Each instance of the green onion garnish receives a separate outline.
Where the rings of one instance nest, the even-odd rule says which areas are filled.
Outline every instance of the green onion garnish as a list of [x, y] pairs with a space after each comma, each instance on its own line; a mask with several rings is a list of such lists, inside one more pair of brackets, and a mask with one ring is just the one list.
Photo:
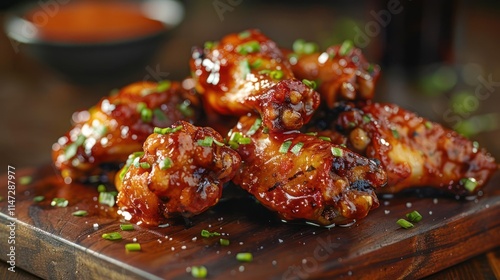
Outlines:
[[290, 147], [292, 143], [292, 141], [290, 140], [286, 140], [288, 141], [284, 141], [280, 147], [279, 150], [280, 153], [284, 153], [283, 154], [288, 152], [288, 150]]
[[253, 256], [252, 253], [245, 252], [243, 253], [239, 253], [236, 255], [236, 259], [239, 261], [246, 262], [251, 262], [253, 260]]
[[188, 117], [192, 117], [194, 114], [194, 110], [190, 107], [191, 103], [190, 101], [186, 100], [185, 101], [178, 105], [177, 104], [177, 109], [184, 115], [182, 116]]
[[228, 246], [230, 243], [231, 242], [227, 239], [225, 239], [221, 238], [219, 241], [222, 246]]
[[298, 154], [302, 148], [304, 144], [303, 142], [299, 142], [293, 146], [291, 150], [292, 153], [296, 155], [298, 155]]
[[369, 123], [372, 119], [370, 115], [363, 115], [363, 122], [365, 123]]
[[32, 178], [31, 176], [24, 176], [19, 178], [19, 183], [22, 185], [27, 185], [31, 183], [33, 179]]
[[117, 232], [112, 232], [110, 233], [106, 233], [102, 234], [102, 238], [109, 240], [121, 240], [122, 238], [121, 234]]
[[164, 122], [168, 121], [168, 117], [167, 116], [161, 109], [157, 108], [153, 110], [153, 114], [156, 119], [160, 122]]
[[318, 51], [318, 46], [316, 43], [312, 42], [306, 42], [306, 41], [302, 39], [298, 39], [293, 43], [292, 48], [295, 54], [311, 54]]
[[470, 192], [473, 192], [477, 186], [478, 184], [475, 178], [469, 177], [471, 178], [464, 178], [460, 180], [460, 184], [464, 186], [464, 188]]
[[391, 131], [395, 139], [399, 139], [400, 136], [398, 130], [394, 129], [391, 129]]
[[192, 266], [191, 269], [191, 275], [195, 278], [206, 278], [207, 276], [207, 268], [204, 266]]
[[207, 136], [205, 138], [201, 140], [202, 139], [197, 140], [197, 144], [204, 147], [208, 147], [212, 146], [214, 140], [213, 137]]
[[425, 124], [424, 124], [427, 129], [431, 129], [432, 127], [432, 122], [428, 121], [426, 121]]
[[417, 211], [416, 210], [406, 214], [407, 219], [411, 222], [413, 223], [414, 222], [418, 222], [422, 220], [422, 218], [421, 214]]
[[303, 79], [302, 82], [303, 83], [310, 88], [314, 90], [316, 89], [317, 85], [315, 81], [307, 80], [308, 79]]
[[250, 66], [253, 70], [254, 69], [261, 67], [263, 63], [262, 59], [258, 58], [260, 59], [257, 59], [253, 62], [252, 62]]
[[282, 79], [284, 75], [283, 71], [279, 70], [272, 70], [269, 74], [269, 76], [273, 79], [278, 80]]
[[399, 219], [397, 222], [398, 225], [405, 229], [408, 229], [414, 227], [414, 225], [410, 222], [404, 219]]
[[238, 34], [238, 38], [240, 39], [244, 39], [250, 37], [251, 34], [250, 31], [246, 30], [244, 31], [243, 31]]
[[208, 50], [212, 49], [215, 45], [215, 42], [211, 41], [206, 41], [204, 44], [204, 48], [206, 49], [210, 49]]
[[213, 231], [215, 232], [211, 232], [207, 230], [203, 229], [201, 232], [201, 236], [205, 238], [216, 236], [220, 236], [220, 233]]
[[128, 251], [140, 251], [141, 249], [141, 245], [138, 243], [129, 243], [125, 244], [125, 249]]
[[159, 82], [156, 90], [158, 91], [156, 92], [162, 92], [168, 90], [171, 86], [171, 81], [167, 80], [164, 80]]
[[319, 136], [318, 138], [325, 141], [331, 142], [331, 138], [326, 136]]
[[254, 40], [238, 45], [240, 46], [237, 46], [236, 50], [239, 54], [246, 55], [250, 53], [260, 52], [260, 45], [258, 41]]
[[136, 111], [140, 113], [143, 112], [141, 111], [147, 108], [147, 104], [143, 102], [139, 102], [138, 104], [137, 102]]
[[182, 130], [182, 125], [180, 125], [173, 128], [170, 127], [164, 128], [155, 127], [153, 132], [157, 134], [159, 134], [166, 135], [164, 134], [174, 133], [178, 131]]
[[312, 54], [318, 51], [318, 45], [316, 43], [312, 42], [306, 42], [303, 47], [303, 53], [306, 54]]
[[33, 199], [34, 202], [40, 202], [44, 200], [46, 198], [43, 196], [35, 196]]
[[239, 132], [234, 132], [236, 133], [232, 133], [228, 143], [232, 149], [237, 149], [241, 143], [241, 145], [249, 144], [251, 143], [251, 139], [248, 137], [243, 137], [243, 135]]
[[124, 167], [122, 169], [119, 174], [119, 178], [123, 181], [123, 179], [126, 173], [130, 167], [136, 159], [142, 157], [144, 154], [144, 152], [140, 151], [142, 152], [135, 152], [129, 155]]
[[79, 216], [79, 217], [88, 215], [88, 212], [84, 210], [79, 210], [72, 213], [73, 216]]
[[342, 157], [343, 155], [343, 150], [341, 148], [335, 147], [331, 147], [331, 151], [332, 155], [338, 157]]
[[173, 165], [173, 160], [172, 162], [171, 158], [167, 157], [165, 158], [164, 159], [164, 160], [159, 163], [159, 166], [161, 170], [165, 170], [171, 168]]
[[51, 206], [62, 207], [66, 207], [68, 204], [69, 203], [67, 199], [63, 198], [53, 198], [53, 200], [51, 202]]
[[107, 191], [106, 186], [103, 184], [99, 184], [97, 188], [98, 193], [99, 192], [103, 192]]
[[339, 54], [342, 56], [344, 56], [350, 53], [354, 46], [353, 42], [349, 40], [345, 40], [347, 41], [344, 41], [339, 50]]
[[67, 146], [64, 153], [64, 157], [67, 161], [68, 160], [74, 156], [75, 156], [78, 150], [78, 146], [79, 147], [85, 142], [86, 138], [85, 136], [80, 134], [76, 140], [76, 141]]
[[147, 169], [151, 168], [151, 166], [148, 162], [140, 162], [139, 166], [141, 166], [139, 167], [143, 169]]
[[129, 231], [134, 230], [134, 228], [133, 224], [120, 224], [120, 229], [124, 231]]
[[247, 75], [251, 73], [250, 65], [247, 59], [243, 59], [245, 60], [240, 61], [239, 66], [242, 76], [242, 79], [246, 79]]
[[99, 195], [98, 202], [101, 204], [107, 205], [111, 207], [113, 207], [115, 204], [115, 192], [100, 192]]
[[147, 108], [144, 108], [140, 111], [141, 119], [144, 123], [150, 123], [152, 120], [153, 115], [153, 111], [151, 109]]

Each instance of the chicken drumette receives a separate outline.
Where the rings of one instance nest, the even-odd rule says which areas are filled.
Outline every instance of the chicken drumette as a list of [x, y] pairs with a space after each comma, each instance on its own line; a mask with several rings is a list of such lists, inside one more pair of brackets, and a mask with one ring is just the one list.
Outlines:
[[251, 112], [257, 112], [261, 115], [265, 126], [274, 131], [281, 131], [300, 128], [304, 124], [308, 122], [319, 103], [319, 94], [301, 81], [295, 79], [289, 63], [275, 43], [256, 30], [250, 30], [237, 34], [230, 34], [223, 38], [220, 42], [205, 44], [204, 49], [194, 47], [190, 64], [194, 79], [197, 81], [196, 89], [200, 92], [208, 110], [225, 115], [241, 116]]
[[279, 132], [270, 132], [262, 126], [260, 118], [253, 116], [244, 116], [230, 134], [229, 143], [241, 154], [242, 162], [241, 168], [232, 181], [249, 192], [266, 207], [277, 212], [283, 219], [290, 220], [299, 219], [316, 223], [322, 225], [345, 224], [366, 216], [370, 210], [376, 208], [379, 204], [374, 190], [384, 185], [386, 181], [386, 174], [377, 163], [356, 154], [345, 148], [333, 144], [311, 135], [303, 134], [297, 131]]
[[117, 203], [124, 216], [134, 222], [150, 226], [156, 226], [166, 219], [181, 215], [187, 217], [201, 213], [211, 206], [215, 205], [221, 197], [223, 184], [231, 179], [237, 171], [240, 164], [240, 156], [233, 150], [222, 143], [222, 137], [212, 128], [195, 126], [183, 121], [179, 121], [170, 127], [161, 129], [157, 128], [145, 141], [142, 152], [133, 153], [121, 171], [117, 174], [115, 182], [119, 191]]
[[153, 128], [157, 126], [162, 127], [168, 126], [178, 120], [195, 120], [199, 114], [199, 99], [193, 92], [185, 89], [177, 82], [164, 81], [159, 83], [147, 82], [139, 82], [126, 86], [116, 94], [101, 99], [99, 103], [88, 110], [78, 112], [73, 115], [74, 126], [66, 135], [60, 138], [53, 146], [52, 156], [55, 167], [59, 169], [66, 183], [76, 180], [84, 181], [93, 175], [100, 175], [106, 171], [116, 171], [122, 163], [126, 161], [129, 154], [140, 149], [145, 139], [153, 132]]
[[376, 65], [368, 63], [364, 57], [360, 49], [353, 47], [352, 42], [346, 41], [341, 45], [332, 46], [328, 48], [323, 52], [316, 52], [315, 49], [307, 46], [314, 46], [314, 44], [298, 40], [294, 44], [294, 52], [288, 54], [289, 59], [294, 75], [299, 79], [306, 79], [316, 81], [318, 85], [317, 90], [321, 95], [322, 101], [330, 108], [334, 107], [336, 101], [345, 100], [368, 100], [373, 98], [375, 90], [375, 85], [380, 73], [380, 67]]
[[380, 191], [395, 193], [407, 188], [428, 186], [442, 189], [455, 194], [464, 195], [475, 193], [484, 186], [497, 169], [496, 161], [483, 149], [477, 146], [477, 142], [473, 142], [450, 130], [437, 123], [431, 122], [393, 104], [370, 103], [355, 107], [349, 104], [340, 104], [333, 110], [313, 121], [315, 128], [321, 135], [330, 137], [334, 143], [342, 144], [366, 157], [378, 159], [388, 175], [388, 185]]

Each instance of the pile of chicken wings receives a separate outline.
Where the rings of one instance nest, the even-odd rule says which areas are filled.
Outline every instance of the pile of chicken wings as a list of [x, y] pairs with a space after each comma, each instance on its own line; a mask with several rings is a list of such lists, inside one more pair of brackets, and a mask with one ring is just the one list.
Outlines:
[[376, 194], [397, 192], [412, 187], [433, 187], [451, 193], [464, 196], [477, 193], [497, 170], [498, 165], [487, 151], [455, 132], [394, 104], [373, 102], [376, 83], [380, 73], [379, 67], [366, 61], [360, 50], [347, 41], [320, 52], [315, 44], [297, 40], [291, 49], [284, 49], [257, 30], [247, 30], [240, 33], [230, 34], [215, 42], [206, 42], [203, 47], [194, 47], [189, 63], [192, 75], [183, 81], [137, 82], [125, 87], [116, 94], [104, 97], [95, 107], [73, 114], [73, 128], [53, 145], [53, 162], [67, 184], [73, 181], [87, 181], [94, 176], [112, 176], [118, 191], [117, 203], [121, 213], [126, 213], [133, 222], [148, 226], [156, 226], [175, 216], [187, 217], [201, 213], [220, 201], [224, 187], [241, 187], [284, 220], [299, 220], [326, 226], [351, 223], [364, 217], [380, 205]]

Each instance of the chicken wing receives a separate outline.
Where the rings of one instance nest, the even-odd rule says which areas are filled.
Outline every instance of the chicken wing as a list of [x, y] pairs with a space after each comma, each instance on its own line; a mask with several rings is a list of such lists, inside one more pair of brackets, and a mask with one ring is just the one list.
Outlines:
[[380, 191], [395, 193], [407, 188], [425, 186], [438, 188], [455, 194], [466, 195], [475, 193], [483, 187], [498, 168], [495, 161], [486, 150], [479, 148], [477, 142], [470, 141], [457, 133], [438, 124], [425, 119], [394, 104], [382, 104], [370, 102], [357, 108], [347, 104], [341, 104], [329, 113], [327, 118], [324, 114], [315, 123], [321, 135], [331, 137], [332, 141], [338, 144], [344, 144], [349, 148], [367, 157], [378, 159], [388, 174], [388, 186]]
[[117, 202], [122, 214], [137, 223], [149, 226], [156, 226], [166, 219], [181, 215], [187, 217], [198, 214], [217, 203], [221, 196], [223, 184], [231, 179], [238, 169], [241, 161], [240, 156], [233, 150], [222, 143], [222, 137], [212, 128], [195, 126], [180, 120], [170, 127], [162, 129], [158, 128], [145, 140], [142, 152], [133, 153], [124, 167], [117, 175], [115, 182], [119, 192]]
[[244, 116], [230, 134], [229, 143], [235, 147], [243, 160], [240, 170], [233, 178], [233, 182], [249, 192], [266, 207], [277, 212], [285, 220], [301, 219], [322, 225], [345, 224], [366, 216], [370, 210], [378, 207], [379, 203], [374, 190], [384, 185], [386, 181], [386, 174], [375, 162], [360, 156], [344, 148], [310, 135], [303, 134], [297, 131], [291, 131], [280, 133], [267, 132], [263, 127], [259, 118], [255, 116]]
[[86, 180], [89, 176], [102, 174], [107, 169], [115, 170], [120, 169], [118, 165], [126, 161], [129, 154], [140, 149], [144, 140], [153, 132], [153, 128], [157, 126], [162, 127], [168, 126], [178, 120], [195, 120], [199, 113], [199, 99], [192, 91], [184, 90], [179, 82], [164, 81], [159, 83], [147, 82], [139, 82], [126, 86], [116, 94], [101, 99], [99, 103], [88, 110], [78, 112], [73, 115], [74, 126], [66, 135], [60, 138], [52, 147], [52, 156], [55, 167], [60, 170], [65, 182], [69, 183], [73, 180]]
[[328, 108], [333, 108], [336, 101], [345, 100], [368, 100], [373, 98], [375, 90], [375, 85], [380, 73], [380, 67], [376, 65], [368, 63], [364, 57], [360, 49], [353, 47], [352, 42], [346, 41], [341, 45], [330, 46], [326, 51], [321, 53], [315, 52], [314, 48], [303, 47], [309, 43], [298, 40], [294, 43], [294, 53], [288, 53], [289, 60], [294, 74], [298, 79], [305, 79], [317, 81], [318, 85], [317, 89]]
[[319, 94], [301, 81], [295, 79], [288, 62], [274, 42], [256, 30], [250, 30], [235, 34], [230, 34], [217, 43], [205, 44], [204, 49], [194, 47], [190, 64], [192, 72], [197, 84], [196, 89], [202, 96], [208, 111], [214, 111], [219, 114], [241, 116], [251, 112], [259, 112], [266, 127], [274, 131], [281, 131], [300, 128], [304, 124], [308, 122], [314, 111], [319, 105]]

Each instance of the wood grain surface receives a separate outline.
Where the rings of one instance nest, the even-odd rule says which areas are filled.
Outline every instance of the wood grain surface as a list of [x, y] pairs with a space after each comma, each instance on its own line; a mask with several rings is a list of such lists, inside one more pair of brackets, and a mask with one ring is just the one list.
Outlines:
[[[51, 166], [16, 171], [15, 216], [9, 216], [6, 190], [0, 203], [1, 237], [0, 258], [6, 261], [9, 246], [4, 246], [10, 231], [8, 224], [15, 220], [15, 238], [16, 267], [46, 279], [134, 279], [194, 279], [187, 270], [190, 266], [207, 266], [209, 279], [227, 279], [232, 276], [241, 279], [311, 279], [321, 278], [378, 279], [419, 279], [500, 246], [500, 176], [496, 174], [481, 196], [459, 199], [423, 189], [408, 192], [392, 196], [381, 196], [381, 206], [364, 219], [349, 227], [335, 227], [328, 229], [302, 224], [283, 223], [241, 191], [227, 189], [224, 198], [216, 207], [188, 221], [172, 220], [167, 227], [146, 229], [136, 226], [134, 231], [120, 231], [117, 208], [101, 205], [97, 201], [98, 193], [95, 185], [63, 185]], [[413, 228], [406, 230], [399, 227], [395, 222], [413, 210], [419, 211], [424, 219]], [[64, 208], [54, 207], [49, 204], [54, 196], [69, 199], [69, 205]], [[103, 240], [101, 234], [119, 231], [124, 239], [117, 241]], [[143, 246], [140, 252], [126, 252], [124, 245], [135, 240]], [[252, 262], [240, 262], [235, 258], [238, 252], [251, 252], [254, 258]], [[200, 233], [203, 229], [220, 232], [224, 236], [203, 238]], [[71, 214], [77, 210], [87, 210], [89, 214], [84, 217], [76, 217]], [[19, 178], [31, 175], [31, 184], [21, 185]], [[219, 237], [230, 240], [229, 246], [219, 245]], [[33, 202], [33, 196], [45, 195], [43, 202]], [[0, 178], [1, 182], [8, 182], [5, 175]]]

